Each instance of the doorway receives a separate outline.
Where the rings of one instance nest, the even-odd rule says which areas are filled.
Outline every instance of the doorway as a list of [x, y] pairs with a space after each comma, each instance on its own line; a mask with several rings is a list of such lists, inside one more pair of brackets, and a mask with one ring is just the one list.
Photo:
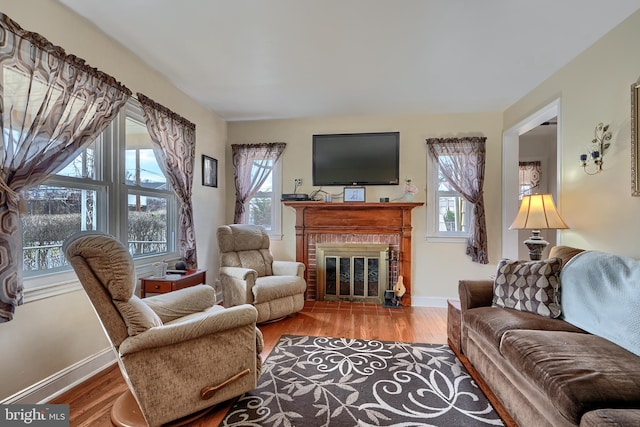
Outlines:
[[[560, 100], [558, 99], [504, 132], [503, 137], [502, 220], [502, 257], [514, 259], [528, 259], [528, 251], [522, 243], [530, 234], [530, 230], [508, 230], [518, 211], [521, 192], [519, 177], [519, 163], [525, 161], [540, 161], [544, 182], [541, 181], [538, 189], [533, 189], [532, 193], [552, 193], [558, 206], [561, 180], [560, 167], [561, 144], [560, 139]], [[550, 242], [549, 246], [557, 244], [557, 231], [547, 230], [543, 232], [543, 237]], [[544, 251], [548, 253], [549, 247]]]

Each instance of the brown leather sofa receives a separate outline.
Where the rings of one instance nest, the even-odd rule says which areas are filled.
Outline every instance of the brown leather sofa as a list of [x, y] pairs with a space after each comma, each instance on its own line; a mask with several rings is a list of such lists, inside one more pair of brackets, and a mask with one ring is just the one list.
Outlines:
[[[640, 357], [604, 338], [587, 332], [560, 318], [551, 318], [510, 308], [492, 307], [494, 282], [461, 280], [459, 284], [461, 319], [462, 351], [510, 415], [521, 427], [532, 426], [640, 426]], [[554, 247], [550, 254], [567, 262], [581, 250], [566, 247]]]

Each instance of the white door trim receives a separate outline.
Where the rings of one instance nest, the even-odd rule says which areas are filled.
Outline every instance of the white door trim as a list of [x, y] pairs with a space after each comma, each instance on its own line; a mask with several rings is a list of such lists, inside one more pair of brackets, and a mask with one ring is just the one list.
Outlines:
[[[562, 177], [561, 170], [561, 111], [560, 97], [538, 111], [503, 132], [502, 163], [502, 257], [516, 259], [518, 255], [518, 245], [522, 243], [518, 241], [518, 231], [508, 229], [516, 215], [519, 207], [518, 202], [518, 180], [513, 178], [518, 176], [519, 144], [519, 136], [549, 120], [557, 117], [558, 122], [556, 139], [557, 143], [557, 197], [556, 204], [560, 207], [560, 198]], [[558, 234], [558, 243], [560, 242]]]

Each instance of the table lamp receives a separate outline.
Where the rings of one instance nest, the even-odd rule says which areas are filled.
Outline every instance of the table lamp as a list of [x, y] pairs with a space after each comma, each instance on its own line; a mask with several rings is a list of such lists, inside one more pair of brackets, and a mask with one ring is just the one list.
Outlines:
[[528, 229], [532, 230], [532, 235], [523, 243], [529, 248], [529, 256], [531, 260], [540, 260], [544, 249], [549, 243], [540, 236], [540, 229], [565, 229], [569, 228], [563, 220], [558, 212], [551, 194], [535, 194], [523, 196], [518, 214], [509, 229]]

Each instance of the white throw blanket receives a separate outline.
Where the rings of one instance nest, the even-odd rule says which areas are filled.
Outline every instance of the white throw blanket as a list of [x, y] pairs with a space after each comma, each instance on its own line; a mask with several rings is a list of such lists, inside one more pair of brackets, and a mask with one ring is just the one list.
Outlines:
[[602, 337], [640, 356], [640, 261], [626, 257], [598, 251], [585, 251], [572, 258], [562, 269], [560, 279], [562, 319], [588, 332]]

